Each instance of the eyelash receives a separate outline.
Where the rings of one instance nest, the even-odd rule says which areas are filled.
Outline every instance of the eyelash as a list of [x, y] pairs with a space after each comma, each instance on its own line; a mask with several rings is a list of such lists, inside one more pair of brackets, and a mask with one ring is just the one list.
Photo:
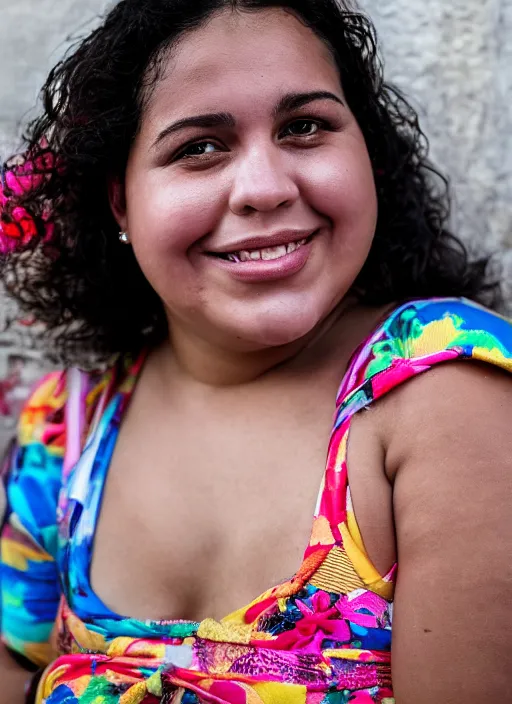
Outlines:
[[[204, 158], [205, 154], [187, 155], [187, 151], [194, 147], [197, 147], [203, 145], [214, 144], [216, 143], [212, 140], [203, 139], [205, 140], [196, 141], [184, 146], [172, 159], [171, 161], [190, 160], [200, 159]], [[298, 118], [288, 124], [285, 129], [287, 129], [293, 125], [299, 123], [310, 123], [316, 125], [320, 131], [334, 131], [335, 129], [331, 122], [325, 119], [314, 118]], [[292, 137], [305, 139], [316, 136], [317, 132], [310, 135], [292, 135]]]

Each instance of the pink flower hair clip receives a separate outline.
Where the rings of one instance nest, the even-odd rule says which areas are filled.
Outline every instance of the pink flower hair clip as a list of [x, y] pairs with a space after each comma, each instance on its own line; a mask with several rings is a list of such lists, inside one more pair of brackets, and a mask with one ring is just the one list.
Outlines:
[[[9, 168], [2, 169], [0, 184], [0, 255], [5, 255], [25, 246], [38, 236], [37, 226], [33, 218], [25, 208], [19, 205], [10, 209], [9, 205], [20, 197], [40, 187], [44, 179], [48, 179], [55, 164], [55, 156], [49, 151], [38, 156], [35, 160], [28, 159], [23, 164], [19, 164]], [[47, 242], [52, 238], [54, 230], [54, 224], [51, 220], [51, 211], [48, 206], [43, 212], [42, 217], [45, 224], [45, 233], [42, 241]], [[46, 144], [40, 145], [45, 148]]]

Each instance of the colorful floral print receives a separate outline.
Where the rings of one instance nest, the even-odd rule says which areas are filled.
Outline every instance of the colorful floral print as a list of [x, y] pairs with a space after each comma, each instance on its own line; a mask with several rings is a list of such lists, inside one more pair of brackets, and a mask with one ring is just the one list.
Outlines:
[[[38, 236], [38, 232], [35, 221], [26, 209], [20, 205], [12, 207], [11, 201], [28, 194], [41, 186], [44, 180], [48, 180], [56, 162], [54, 155], [48, 150], [46, 142], [41, 142], [41, 154], [33, 160], [29, 158], [22, 164], [17, 164], [1, 172], [0, 187], [0, 255], [5, 255], [19, 248], [27, 245]], [[51, 209], [46, 206], [43, 210], [42, 219], [44, 226], [44, 235], [42, 239], [45, 243], [52, 238], [54, 231], [54, 224], [51, 220]]]
[[507, 320], [463, 299], [433, 299], [406, 303], [393, 312], [355, 352], [340, 386], [326, 465], [313, 522], [311, 538], [295, 575], [219, 621], [141, 621], [112, 612], [92, 590], [89, 578], [92, 548], [106, 475], [123, 415], [144, 361], [144, 354], [134, 361], [125, 359], [101, 378], [73, 370], [48, 375], [36, 389], [21, 415], [19, 440], [6, 469], [9, 511], [2, 538], [3, 637], [8, 646], [46, 667], [38, 692], [38, 704], [195, 704], [202, 702], [225, 704], [392, 704], [391, 652], [394, 585], [397, 565], [386, 575], [380, 575], [367, 556], [352, 506], [346, 466], [347, 441], [353, 416], [393, 388], [439, 363], [455, 360], [479, 360], [512, 372], [512, 326]]

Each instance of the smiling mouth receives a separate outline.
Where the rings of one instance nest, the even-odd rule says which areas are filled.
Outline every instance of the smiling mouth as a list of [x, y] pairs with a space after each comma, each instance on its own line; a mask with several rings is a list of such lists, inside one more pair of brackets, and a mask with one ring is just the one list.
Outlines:
[[290, 254], [311, 241], [313, 235], [306, 238], [285, 244], [270, 247], [255, 249], [249, 249], [223, 253], [209, 253], [213, 256], [235, 263], [262, 261], [268, 261], [280, 259]]

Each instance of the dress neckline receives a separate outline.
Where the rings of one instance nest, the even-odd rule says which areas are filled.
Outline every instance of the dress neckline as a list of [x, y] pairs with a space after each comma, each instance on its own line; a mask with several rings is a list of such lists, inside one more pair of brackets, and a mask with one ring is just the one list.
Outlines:
[[[75, 588], [66, 597], [72, 608], [83, 621], [97, 620], [122, 621], [128, 620], [132, 623], [190, 628], [191, 635], [201, 622], [188, 619], [138, 619], [118, 613], [109, 607], [95, 591], [91, 582], [91, 570], [96, 532], [110, 464], [112, 459], [122, 419], [129, 405], [149, 352], [144, 349], [132, 362], [126, 365], [121, 382], [112, 394], [112, 389], [116, 382], [115, 374], [105, 383], [103, 392], [102, 413], [96, 413], [91, 425], [84, 449], [72, 472], [72, 478], [67, 490], [69, 498], [82, 506], [73, 531], [69, 538], [69, 555], [68, 568], [75, 572]], [[352, 372], [361, 356], [369, 357], [374, 343], [381, 337], [384, 324], [411, 303], [409, 302], [387, 312], [379, 318], [369, 336], [358, 345], [350, 356], [333, 403], [334, 419], [327, 448], [326, 459], [317, 494], [317, 508], [321, 505], [327, 488], [326, 475], [339, 450], [336, 440], [338, 436], [340, 412], [346, 400], [353, 397], [364, 384], [360, 382], [352, 389], [353, 382], [357, 381]], [[311, 539], [315, 531], [315, 513], [312, 517], [310, 541], [305, 547], [301, 563], [291, 578], [272, 586], [254, 598], [249, 604], [243, 605], [221, 618], [220, 622], [230, 621], [242, 612], [257, 608], [269, 598], [286, 598], [299, 592], [321, 565], [333, 545], [318, 545], [316, 549], [311, 549]], [[396, 562], [386, 575], [382, 575], [372, 566], [380, 581], [390, 582], [396, 570]], [[356, 408], [350, 414], [350, 418], [360, 409]], [[351, 493], [347, 490], [347, 502]]]

